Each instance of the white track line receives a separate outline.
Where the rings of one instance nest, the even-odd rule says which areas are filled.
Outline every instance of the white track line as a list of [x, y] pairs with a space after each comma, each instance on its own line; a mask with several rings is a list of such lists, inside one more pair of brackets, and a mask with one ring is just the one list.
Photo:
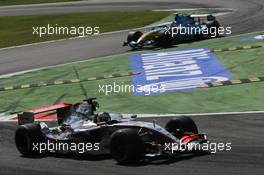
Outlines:
[[0, 6], [0, 9], [15, 8], [20, 8], [27, 7], [25, 8], [32, 7], [42, 7], [51, 6], [66, 5], [74, 5], [83, 4], [87, 4], [90, 2], [78, 1], [74, 2], [74, 1], [72, 2], [60, 2], [50, 3], [30, 4], [26, 4], [10, 5], [6, 5]]
[[[137, 114], [138, 117], [141, 118], [151, 118], [168, 117], [172, 117], [189, 116], [211, 116], [228, 115], [233, 115], [250, 114], [264, 114], [264, 111], [247, 111], [243, 112], [227, 112], [211, 113], [201, 113], [185, 114]], [[126, 117], [133, 115], [135, 115], [136, 114], [122, 114]]]
[[140, 28], [128, 29], [115, 31], [102, 33], [95, 35], [87, 35], [83, 37], [81, 36], [66, 38], [55, 40], [46, 41], [33, 43], [21, 45], [13, 46], [2, 48], [0, 48], [0, 51], [11, 49], [26, 47], [31, 46], [44, 44], [48, 44], [51, 43], [64, 41], [69, 40], [81, 39], [85, 39], [89, 37], [93, 37], [106, 35], [119, 33], [132, 31], [135, 30], [139, 30], [149, 28], [147, 27], [138, 27]]
[[[96, 59], [98, 60], [100, 58], [106, 58], [111, 57], [116, 55], [117, 56], [125, 55], [128, 53], [122, 53], [120, 54], [116, 54], [107, 56], [99, 57], [99, 58], [97, 57], [85, 60], [76, 61], [67, 63], [59, 64], [48, 66], [32, 69], [27, 70], [23, 71], [16, 72], [2, 75], [0, 75], [0, 79], [3, 78], [8, 78], [14, 76], [23, 74], [36, 71], [52, 68], [54, 68], [68, 65], [81, 63], [95, 60]], [[132, 53], [141, 52], [143, 51], [141, 51], [137, 51], [135, 52]]]
[[[140, 118], [154, 118], [171, 117], [175, 117], [188, 116], [192, 117], [203, 116], [212, 116], [229, 115], [233, 115], [250, 114], [264, 114], [264, 111], [247, 111], [243, 112], [229, 112], [211, 113], [203, 113], [185, 114], [137, 114], [137, 117]], [[15, 122], [18, 120], [11, 120], [16, 117], [18, 116], [15, 114], [12, 115], [0, 114], [0, 122]], [[124, 117], [129, 117], [136, 114], [123, 114]], [[39, 121], [49, 121], [47, 120], [36, 120]]]
[[231, 8], [187, 8], [183, 9], [156, 9], [151, 11], [170, 11], [168, 12], [173, 11], [171, 12], [175, 11], [182, 12], [186, 11], [190, 11], [205, 10], [214, 10], [231, 12], [235, 10]]
[[14, 118], [18, 116], [16, 114], [12, 115], [7, 115], [3, 113], [4, 114], [0, 114], [0, 122], [6, 122], [15, 121], [17, 120], [11, 120]]

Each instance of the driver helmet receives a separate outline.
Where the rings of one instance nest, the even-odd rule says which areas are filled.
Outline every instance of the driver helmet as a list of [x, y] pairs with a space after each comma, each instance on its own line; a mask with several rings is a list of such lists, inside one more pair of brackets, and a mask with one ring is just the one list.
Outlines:
[[111, 122], [111, 117], [109, 113], [105, 112], [101, 113], [98, 114], [98, 116], [97, 114], [95, 119], [96, 121], [94, 122], [98, 123], [103, 122], [110, 124]]

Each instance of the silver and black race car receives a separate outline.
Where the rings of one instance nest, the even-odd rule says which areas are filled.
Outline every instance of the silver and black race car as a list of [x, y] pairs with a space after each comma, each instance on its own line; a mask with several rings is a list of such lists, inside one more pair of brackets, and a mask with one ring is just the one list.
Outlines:
[[[65, 154], [76, 153], [89, 155], [89, 153], [110, 153], [113, 158], [120, 164], [131, 163], [157, 157], [168, 156], [173, 156], [177, 154], [182, 154], [194, 151], [194, 146], [207, 142], [206, 135], [198, 133], [197, 126], [191, 118], [185, 117], [174, 118], [169, 121], [164, 128], [158, 125], [155, 121], [151, 122], [147, 122], [139, 121], [136, 116], [125, 117], [120, 114], [101, 113], [95, 114], [98, 104], [94, 98], [90, 98], [74, 104], [58, 104], [28, 111], [18, 114], [18, 120], [19, 126], [15, 134], [15, 141], [18, 151], [24, 156], [36, 156], [44, 154], [60, 153]], [[55, 127], [48, 127], [46, 123], [33, 121], [36, 118], [40, 118], [44, 116], [57, 117], [58, 125]]]

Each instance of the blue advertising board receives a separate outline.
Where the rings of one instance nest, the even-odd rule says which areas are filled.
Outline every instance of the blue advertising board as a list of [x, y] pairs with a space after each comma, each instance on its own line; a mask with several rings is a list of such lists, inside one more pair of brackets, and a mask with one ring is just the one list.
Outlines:
[[248, 41], [259, 40], [264, 40], [264, 35], [256, 35], [258, 36], [251, 37], [241, 38], [240, 40], [244, 41]]
[[140, 54], [133, 54], [129, 56], [132, 71], [137, 71], [142, 73], [139, 75], [133, 76], [133, 83], [135, 88], [134, 95], [136, 96], [140, 96], [170, 92], [186, 90], [191, 90], [195, 89], [203, 84], [208, 82], [223, 81], [232, 79], [232, 75], [228, 71], [207, 48], [198, 48], [196, 49], [182, 50], [178, 51], [160, 52], [156, 52]]

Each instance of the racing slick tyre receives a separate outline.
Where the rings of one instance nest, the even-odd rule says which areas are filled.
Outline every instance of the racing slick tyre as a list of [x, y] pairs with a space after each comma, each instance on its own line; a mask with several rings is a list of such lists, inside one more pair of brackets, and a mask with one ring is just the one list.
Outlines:
[[40, 125], [29, 123], [31, 124], [27, 124], [19, 126], [15, 133], [15, 143], [18, 150], [23, 156], [34, 156], [42, 154], [33, 146], [36, 145], [36, 144], [44, 142], [44, 137], [41, 131]]
[[196, 125], [194, 121], [191, 118], [183, 116], [183, 117], [174, 118], [172, 119], [166, 124], [165, 129], [169, 132], [174, 132], [183, 133], [190, 132], [196, 134], [198, 134], [198, 130]]
[[120, 164], [136, 163], [137, 162], [141, 159], [144, 152], [144, 147], [142, 142], [137, 132], [137, 131], [127, 128], [129, 129], [121, 129], [114, 132], [111, 137], [110, 146], [110, 151], [113, 158]]
[[130, 43], [132, 41], [138, 42], [136, 41], [144, 34], [140, 31], [135, 31], [137, 32], [129, 32], [128, 36], [127, 37], [127, 42]]
[[159, 32], [155, 38], [155, 43], [157, 44], [154, 44], [158, 47], [163, 48], [168, 48], [172, 46], [173, 44], [173, 37], [172, 37], [170, 32], [161, 31], [160, 34]]
[[207, 25], [208, 31], [209, 29], [208, 36], [210, 38], [219, 37], [219, 34], [218, 29], [220, 26], [219, 22], [215, 20], [215, 21], [210, 24]]

